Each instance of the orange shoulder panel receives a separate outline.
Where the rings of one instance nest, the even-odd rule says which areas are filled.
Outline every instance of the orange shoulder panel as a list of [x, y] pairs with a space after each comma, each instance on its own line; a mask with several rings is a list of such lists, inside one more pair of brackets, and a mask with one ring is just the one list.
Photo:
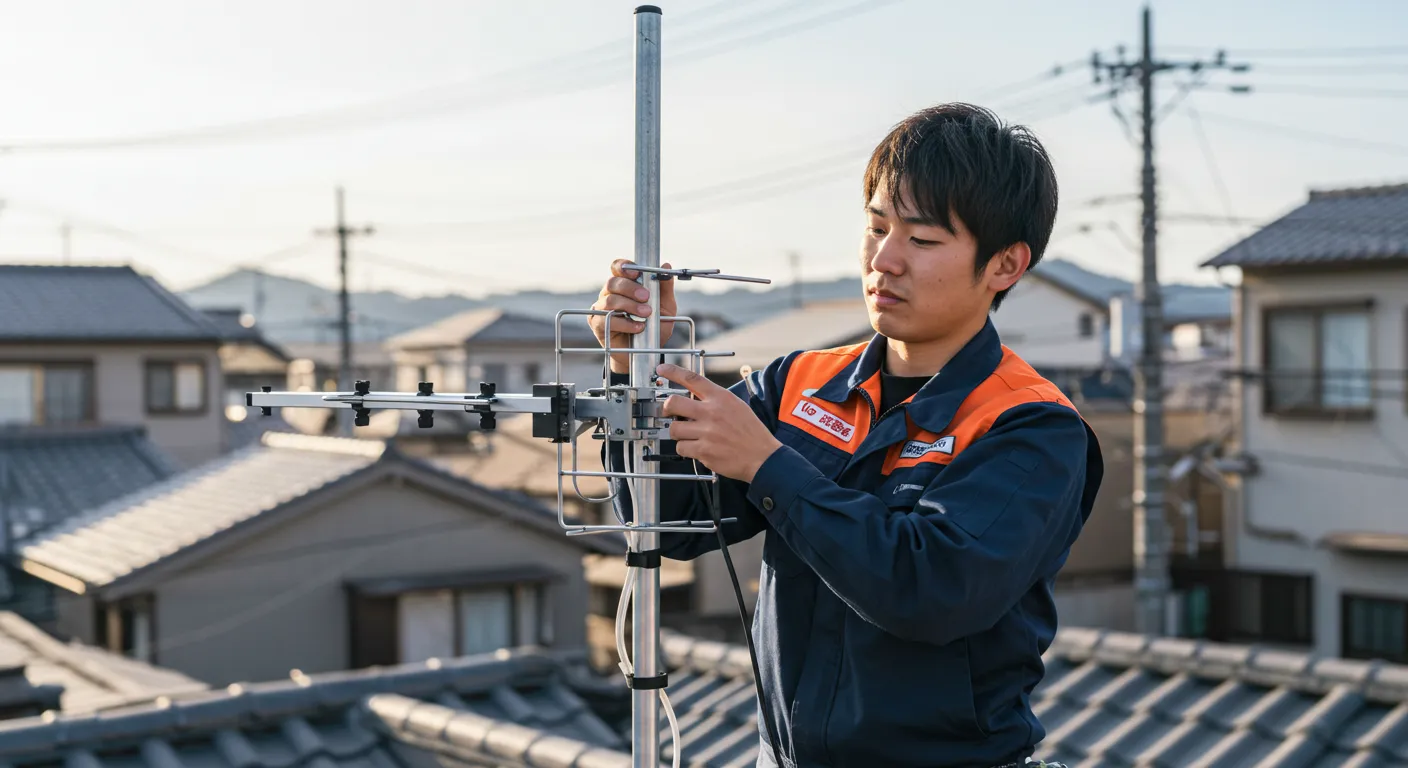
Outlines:
[[941, 435], [920, 429], [911, 423], [909, 439], [905, 443], [891, 446], [882, 472], [887, 475], [894, 470], [928, 462], [946, 464], [973, 442], [985, 434], [1001, 415], [1015, 406], [1036, 402], [1057, 403], [1076, 410], [1074, 405], [1056, 386], [1036, 372], [1029, 364], [1004, 345], [1002, 359], [995, 371], [972, 391], [959, 407], [947, 428]]
[[844, 403], [832, 403], [809, 396], [805, 393], [823, 386], [859, 358], [868, 345], [862, 343], [837, 348], [803, 352], [795, 358], [788, 372], [779, 409], [779, 420], [840, 449], [853, 453], [868, 433], [870, 418], [869, 406], [860, 397], [851, 397]]

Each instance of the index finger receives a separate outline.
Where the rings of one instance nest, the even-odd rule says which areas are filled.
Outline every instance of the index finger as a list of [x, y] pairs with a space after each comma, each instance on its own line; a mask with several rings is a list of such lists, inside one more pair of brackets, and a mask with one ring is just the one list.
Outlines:
[[660, 364], [656, 370], [657, 374], [666, 379], [681, 386], [697, 397], [702, 400], [714, 395], [721, 391], [727, 391], [702, 375], [678, 366], [670, 364]]

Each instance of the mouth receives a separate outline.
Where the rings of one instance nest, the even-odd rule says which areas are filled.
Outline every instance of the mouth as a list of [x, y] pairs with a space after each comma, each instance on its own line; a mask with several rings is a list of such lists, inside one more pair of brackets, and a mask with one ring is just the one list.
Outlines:
[[873, 299], [874, 304], [878, 308], [882, 308], [895, 306], [901, 303], [903, 299], [887, 290], [875, 288], [871, 288], [867, 292]]

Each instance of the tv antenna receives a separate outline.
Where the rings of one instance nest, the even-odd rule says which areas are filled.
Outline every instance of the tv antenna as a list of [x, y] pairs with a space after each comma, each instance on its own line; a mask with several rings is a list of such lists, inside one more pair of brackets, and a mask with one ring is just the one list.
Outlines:
[[[476, 393], [436, 393], [432, 382], [420, 382], [416, 393], [373, 391], [368, 381], [357, 381], [352, 392], [277, 392], [268, 387], [246, 394], [246, 404], [269, 416], [274, 408], [352, 409], [355, 426], [368, 426], [371, 410], [415, 410], [420, 428], [431, 428], [436, 410], [478, 413], [482, 430], [494, 430], [497, 414], [532, 414], [532, 435], [557, 444], [557, 517], [567, 536], [622, 532], [628, 544], [627, 573], [616, 616], [616, 640], [620, 666], [632, 691], [632, 759], [634, 768], [657, 768], [660, 757], [660, 716], [662, 707], [673, 736], [673, 765], [678, 768], [681, 756], [678, 725], [666, 693], [668, 675], [659, 665], [659, 533], [720, 534], [720, 526], [737, 518], [721, 518], [716, 506], [712, 521], [661, 520], [659, 486], [660, 482], [718, 482], [718, 475], [701, 471], [680, 474], [644, 471], [590, 471], [578, 469], [578, 438], [590, 430], [592, 440], [622, 442], [630, 468], [648, 467], [661, 460], [661, 441], [668, 440], [671, 419], [660, 414], [664, 396], [690, 396], [688, 391], [670, 388], [654, 371], [662, 355], [684, 355], [689, 369], [702, 374], [704, 358], [734, 354], [698, 349], [694, 321], [686, 316], [660, 317], [660, 283], [667, 280], [711, 279], [769, 284], [769, 279], [722, 274], [718, 269], [661, 268], [660, 250], [660, 157], [661, 9], [645, 4], [635, 9], [635, 212], [634, 261], [628, 266], [649, 292], [650, 314], [637, 319], [624, 312], [590, 309], [563, 309], [555, 315], [555, 375], [552, 382], [532, 385], [532, 393], [500, 393], [493, 382], [481, 382]], [[596, 503], [613, 501], [623, 489], [630, 494], [634, 520], [606, 524], [588, 524], [567, 519], [564, 502], [567, 477], [578, 497]], [[565, 317], [604, 317], [607, 330], [603, 347], [563, 347], [562, 328]], [[564, 355], [603, 355], [602, 385], [578, 392], [575, 383], [562, 382], [562, 359]], [[644, 322], [644, 330], [633, 336], [631, 348], [611, 348], [609, 323], [615, 317]], [[671, 320], [688, 328], [687, 348], [662, 348], [659, 323]], [[577, 485], [580, 477], [601, 477], [615, 481], [610, 496], [588, 498]], [[611, 384], [610, 363], [613, 354], [630, 355], [629, 384]], [[625, 645], [625, 616], [634, 600], [630, 654]], [[570, 468], [564, 465], [564, 445], [570, 448]], [[732, 576], [732, 563], [720, 542]]]

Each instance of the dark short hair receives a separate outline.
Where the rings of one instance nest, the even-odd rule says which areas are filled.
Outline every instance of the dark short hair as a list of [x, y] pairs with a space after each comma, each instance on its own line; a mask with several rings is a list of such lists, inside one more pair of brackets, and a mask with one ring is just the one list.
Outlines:
[[[1031, 251], [1031, 268], [1039, 262], [1050, 238], [1057, 210], [1058, 194], [1054, 169], [1040, 141], [1023, 126], [1007, 125], [988, 109], [964, 103], [948, 103], [921, 110], [897, 124], [873, 151], [864, 175], [864, 202], [869, 202], [880, 184], [885, 183], [892, 206], [897, 209], [902, 182], [907, 182], [918, 214], [953, 231], [952, 217], [956, 216], [976, 240], [975, 274], [981, 274], [995, 254], [1016, 243], [1025, 242]], [[996, 310], [1010, 289], [996, 294], [991, 307]]]

